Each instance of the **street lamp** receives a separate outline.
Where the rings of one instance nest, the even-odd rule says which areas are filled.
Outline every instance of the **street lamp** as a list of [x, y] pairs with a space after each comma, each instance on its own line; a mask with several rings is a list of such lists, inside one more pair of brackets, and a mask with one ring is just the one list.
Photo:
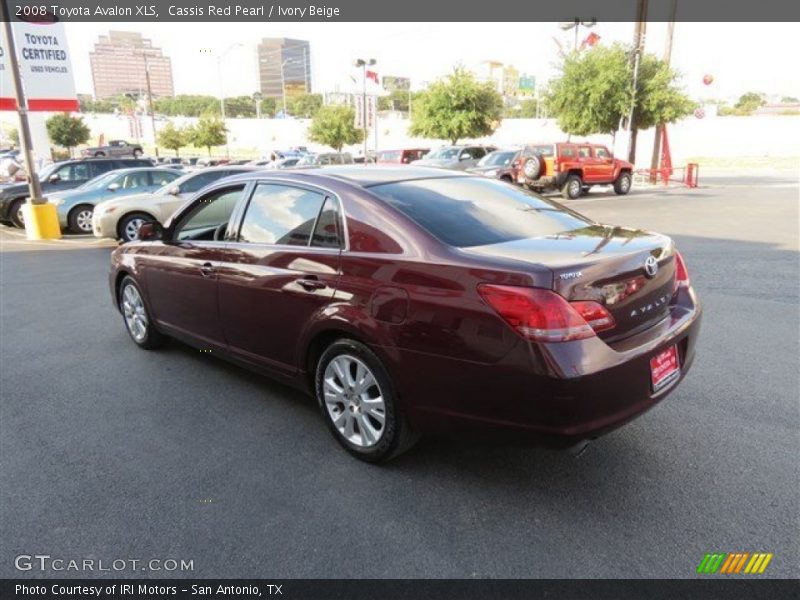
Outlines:
[[217, 57], [218, 78], [220, 89], [220, 101], [221, 117], [223, 122], [223, 126], [225, 138], [226, 156], [228, 159], [230, 156], [227, 128], [225, 126], [225, 121], [226, 117], [225, 110], [224, 91], [222, 69], [222, 61], [227, 54], [236, 47], [242, 47], [245, 45], [241, 43], [234, 43], [229, 46], [221, 53]]
[[256, 118], [261, 120], [261, 102], [263, 99], [263, 94], [257, 90], [252, 96], [255, 103], [256, 111]]
[[[280, 64], [280, 71], [281, 89], [283, 110], [282, 111], [284, 119], [287, 113], [287, 104], [285, 84], [285, 76], [284, 69], [286, 65], [292, 63], [297, 62], [295, 58], [290, 58], [283, 60]], [[271, 62], [266, 59], [260, 59], [260, 64], [268, 64]], [[305, 80], [305, 74], [304, 77]]]
[[[367, 162], [367, 112], [366, 89], [366, 72], [367, 66], [373, 66], [377, 63], [375, 59], [369, 59], [367, 60], [359, 58], [353, 63], [357, 67], [362, 67], [362, 121], [364, 137], [364, 161]], [[377, 123], [374, 124], [377, 130]]]
[[576, 17], [572, 22], [564, 22], [559, 25], [562, 30], [567, 31], [574, 28], [575, 32], [574, 50], [577, 51], [578, 47], [579, 31], [580, 27], [582, 26], [588, 29], [596, 25], [597, 21], [595, 17], [590, 21], [582, 21]]
[[150, 67], [146, 53], [143, 53], [145, 68], [146, 84], [147, 88], [149, 111], [150, 111], [154, 145], [155, 147], [155, 155], [157, 159], [159, 157], [158, 144], [156, 134], [156, 121], [154, 111], [153, 98], [151, 88]]

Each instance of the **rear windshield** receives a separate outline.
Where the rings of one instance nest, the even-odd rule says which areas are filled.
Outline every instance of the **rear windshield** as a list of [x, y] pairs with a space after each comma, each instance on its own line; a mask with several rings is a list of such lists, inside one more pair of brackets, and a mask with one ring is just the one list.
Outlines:
[[403, 213], [444, 243], [456, 247], [468, 247], [495, 244], [520, 239], [552, 235], [586, 226], [590, 221], [540, 196], [495, 180], [475, 177], [453, 177], [399, 182], [371, 186], [369, 190]]

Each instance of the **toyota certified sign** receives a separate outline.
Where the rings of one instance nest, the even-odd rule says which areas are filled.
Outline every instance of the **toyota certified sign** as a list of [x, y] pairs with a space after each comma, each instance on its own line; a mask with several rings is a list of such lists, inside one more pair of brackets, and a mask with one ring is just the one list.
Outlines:
[[[58, 22], [35, 22], [13, 21], [12, 25], [20, 68], [20, 72], [24, 85], [29, 111], [77, 111], [79, 107], [76, 95], [69, 50], [63, 24]], [[3, 28], [3, 33], [0, 37], [0, 110], [17, 110], [9, 59], [8, 42]]]

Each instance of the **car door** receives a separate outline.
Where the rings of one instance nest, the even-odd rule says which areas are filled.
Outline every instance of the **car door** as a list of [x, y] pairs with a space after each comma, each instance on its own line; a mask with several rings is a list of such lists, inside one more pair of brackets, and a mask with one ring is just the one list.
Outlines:
[[221, 262], [226, 244], [221, 234], [225, 229], [236, 205], [243, 197], [246, 185], [238, 185], [214, 189], [199, 197], [177, 217], [174, 223], [165, 233], [168, 238], [160, 244], [159, 251], [141, 255], [140, 259], [154, 318], [162, 326], [181, 336], [188, 337], [212, 347], [222, 348], [227, 346], [219, 317], [217, 270]]
[[578, 145], [578, 159], [582, 167], [583, 173], [583, 178], [584, 182], [589, 183], [596, 181], [597, 174], [596, 173], [595, 159], [593, 156], [591, 147], [587, 145]]
[[296, 343], [308, 323], [332, 300], [338, 282], [342, 224], [339, 200], [333, 194], [312, 186], [290, 183], [263, 181], [256, 186], [242, 216], [239, 231], [235, 233], [228, 249], [228, 260], [218, 269], [220, 314], [231, 353], [254, 364], [288, 372], [295, 371]]
[[606, 147], [596, 146], [593, 148], [594, 154], [594, 158], [595, 180], [599, 182], [610, 182], [613, 180], [614, 168], [613, 157]]

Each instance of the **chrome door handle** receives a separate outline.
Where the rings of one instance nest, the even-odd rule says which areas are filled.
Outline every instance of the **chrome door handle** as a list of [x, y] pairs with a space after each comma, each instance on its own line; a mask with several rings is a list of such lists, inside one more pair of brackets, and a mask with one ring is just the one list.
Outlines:
[[306, 290], [309, 291], [321, 290], [327, 287], [325, 283], [314, 278], [302, 278], [295, 281]]

